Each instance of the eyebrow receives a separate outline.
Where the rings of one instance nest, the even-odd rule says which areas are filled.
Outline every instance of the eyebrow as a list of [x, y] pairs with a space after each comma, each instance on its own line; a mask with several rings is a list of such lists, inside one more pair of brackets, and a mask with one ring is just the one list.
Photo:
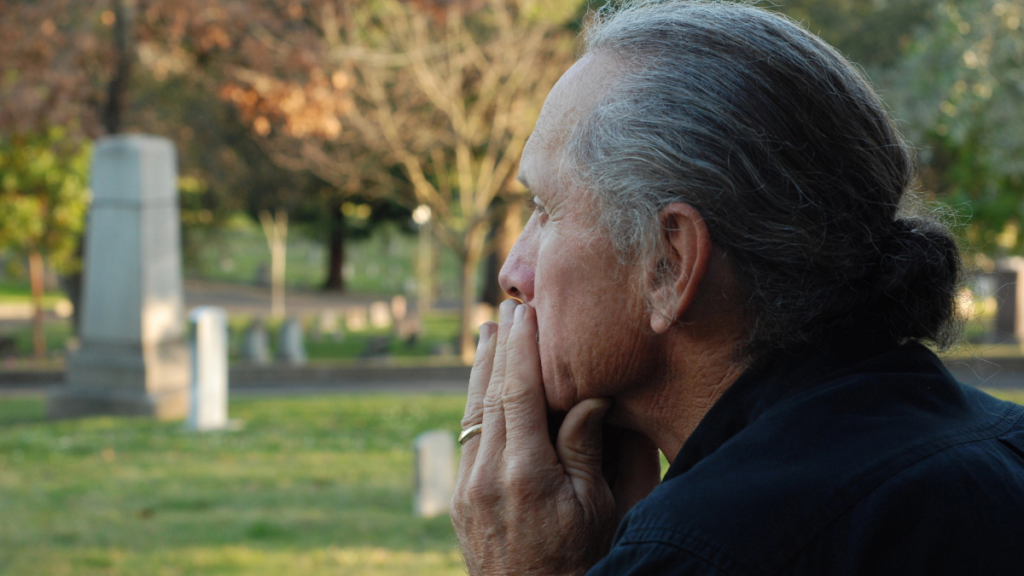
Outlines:
[[517, 179], [522, 185], [528, 189], [532, 189], [526, 178], [521, 172], [517, 174]]

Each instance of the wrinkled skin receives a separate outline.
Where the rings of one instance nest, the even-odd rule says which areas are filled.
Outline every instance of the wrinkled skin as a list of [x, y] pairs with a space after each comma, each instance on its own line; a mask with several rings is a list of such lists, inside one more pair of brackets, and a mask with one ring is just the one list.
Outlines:
[[[549, 435], [547, 410], [538, 354], [536, 313], [531, 307], [509, 300], [500, 306], [501, 325], [484, 324], [473, 370], [463, 428], [483, 422], [483, 433], [469, 440], [464, 447], [451, 515], [471, 575], [516, 574], [582, 574], [606, 553], [620, 517], [656, 485], [658, 477], [657, 451], [647, 439], [620, 429], [613, 440], [620, 444], [634, 442], [640, 450], [615, 450], [624, 456], [613, 463], [604, 462], [603, 421], [612, 401], [601, 397], [584, 400], [568, 411], [552, 445]], [[610, 475], [603, 474], [607, 464]]]
[[507, 301], [500, 307], [500, 324], [484, 324], [470, 380], [463, 429], [483, 423], [482, 433], [465, 442], [452, 507], [452, 519], [470, 575], [583, 574], [607, 553], [617, 524], [630, 508], [649, 494], [660, 481], [659, 449], [672, 459], [708, 409], [739, 373], [730, 359], [737, 336], [737, 324], [724, 308], [709, 305], [728, 283], [728, 268], [713, 257], [710, 235], [698, 211], [685, 203], [671, 203], [658, 214], [666, 241], [661, 260], [675, 275], [641, 295], [633, 282], [652, 274], [654, 262], [619, 263], [607, 233], [595, 226], [594, 203], [589, 193], [564, 175], [563, 148], [570, 130], [616, 79], [616, 60], [588, 54], [560, 79], [548, 98], [521, 159], [520, 176], [534, 194], [537, 208], [511, 251], [499, 279], [504, 290], [521, 302]]
[[[585, 72], [594, 59], [586, 57], [562, 78], [549, 97], [521, 162], [521, 176], [530, 179], [538, 207], [510, 255], [500, 277], [504, 290], [524, 302], [507, 301], [500, 307], [500, 325], [484, 324], [471, 378], [463, 428], [483, 422], [483, 432], [465, 444], [451, 513], [470, 574], [581, 574], [606, 554], [620, 518], [657, 485], [661, 472], [657, 447], [641, 434], [604, 425], [616, 386], [626, 386], [636, 373], [635, 360], [651, 352], [637, 349], [645, 344], [643, 306], [609, 306], [608, 294], [622, 292], [621, 279], [609, 273], [619, 267], [608, 241], [592, 234], [592, 218], [586, 212], [591, 203], [581, 201], [582, 191], [560, 186], [557, 157], [568, 127], [607, 84], [607, 76]], [[564, 413], [564, 420], [553, 430], [548, 425]]]

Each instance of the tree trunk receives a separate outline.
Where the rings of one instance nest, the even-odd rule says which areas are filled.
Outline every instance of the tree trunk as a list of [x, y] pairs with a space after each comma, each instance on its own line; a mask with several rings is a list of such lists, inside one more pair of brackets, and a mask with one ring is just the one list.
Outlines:
[[132, 52], [134, 48], [133, 30], [135, 19], [135, 0], [116, 0], [113, 6], [116, 18], [114, 34], [115, 38], [116, 54], [115, 72], [109, 83], [107, 93], [107, 100], [102, 116], [105, 129], [108, 134], [116, 134], [122, 132], [123, 116], [126, 107], [127, 93], [130, 80], [132, 64]]
[[271, 318], [283, 318], [285, 314], [285, 265], [287, 232], [288, 220], [287, 213], [282, 210], [277, 210], [275, 216], [271, 217], [270, 212], [265, 210], [260, 212], [260, 219], [268, 244], [271, 255]]
[[476, 272], [482, 254], [488, 226], [484, 224], [467, 231], [464, 257], [462, 263], [462, 303], [459, 354], [465, 364], [472, 364], [475, 354], [474, 337], [478, 328], [475, 324], [477, 303], [476, 280]]
[[520, 199], [508, 201], [505, 212], [498, 227], [494, 230], [493, 237], [496, 249], [487, 256], [485, 282], [483, 292], [483, 300], [496, 307], [508, 297], [500, 286], [498, 276], [511, 250], [523, 228], [522, 216], [526, 201]]
[[45, 284], [43, 259], [39, 250], [31, 250], [28, 257], [31, 288], [31, 297], [34, 309], [33, 320], [33, 347], [34, 357], [39, 360], [46, 358], [46, 342], [43, 315], [43, 300]]
[[345, 288], [343, 269], [345, 261], [345, 219], [341, 209], [341, 202], [332, 203], [331, 229], [329, 234], [328, 243], [329, 256], [327, 262], [327, 278], [323, 287], [324, 291], [344, 292]]
[[422, 320], [424, 314], [432, 308], [433, 302], [433, 280], [435, 276], [433, 232], [432, 234], [432, 221], [428, 221], [420, 225], [418, 233], [418, 254], [416, 264], [417, 296], [417, 310]]

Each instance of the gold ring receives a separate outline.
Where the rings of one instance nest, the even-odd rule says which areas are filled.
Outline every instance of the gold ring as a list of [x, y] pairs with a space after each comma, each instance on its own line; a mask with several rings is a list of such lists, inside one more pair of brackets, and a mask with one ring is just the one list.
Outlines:
[[458, 439], [460, 445], [464, 445], [468, 440], [478, 435], [482, 432], [483, 424], [477, 424], [466, 429], [462, 431]]

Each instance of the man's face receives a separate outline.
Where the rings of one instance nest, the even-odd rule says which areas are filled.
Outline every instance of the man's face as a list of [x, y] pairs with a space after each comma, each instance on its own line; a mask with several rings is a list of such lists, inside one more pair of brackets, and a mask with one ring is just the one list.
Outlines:
[[614, 395], [644, 376], [652, 355], [650, 333], [640, 298], [630, 288], [634, 266], [621, 267], [605, 231], [595, 226], [597, 206], [589, 192], [574, 184], [561, 172], [564, 143], [572, 127], [610, 86], [615, 71], [613, 63], [603, 58], [588, 56], [581, 60], [560, 79], [548, 97], [520, 162], [520, 177], [533, 195], [537, 207], [501, 269], [500, 282], [504, 290], [537, 310], [542, 371], [549, 408], [563, 412], [585, 398]]

